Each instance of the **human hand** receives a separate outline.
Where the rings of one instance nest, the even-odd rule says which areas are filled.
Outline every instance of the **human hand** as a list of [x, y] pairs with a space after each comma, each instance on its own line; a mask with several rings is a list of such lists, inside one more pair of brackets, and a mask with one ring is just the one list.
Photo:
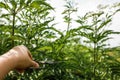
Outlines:
[[25, 69], [29, 67], [33, 67], [38, 68], [39, 67], [38, 63], [37, 63], [34, 61], [33, 60], [30, 52], [27, 47], [23, 46], [25, 45], [21, 45], [19, 46], [13, 47], [9, 52], [7, 55], [13, 56], [13, 59], [14, 57], [17, 62], [15, 66], [15, 69], [19, 72], [24, 72]]

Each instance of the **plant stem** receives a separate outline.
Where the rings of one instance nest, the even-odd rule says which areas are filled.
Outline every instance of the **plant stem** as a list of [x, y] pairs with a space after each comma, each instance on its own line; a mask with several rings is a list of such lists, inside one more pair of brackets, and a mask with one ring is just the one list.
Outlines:
[[[70, 26], [70, 21], [72, 20], [69, 20], [68, 19], [67, 31], [68, 33]], [[68, 10], [68, 15], [69, 19], [71, 18], [70, 10], [69, 12]]]
[[13, 13], [13, 17], [12, 28], [12, 47], [14, 47], [14, 35], [15, 23], [15, 18], [16, 14], [14, 9]]
[[93, 70], [94, 74], [94, 80], [95, 80], [96, 74], [96, 62], [97, 64], [96, 57], [97, 52], [96, 47], [96, 43], [94, 43], [94, 66]]

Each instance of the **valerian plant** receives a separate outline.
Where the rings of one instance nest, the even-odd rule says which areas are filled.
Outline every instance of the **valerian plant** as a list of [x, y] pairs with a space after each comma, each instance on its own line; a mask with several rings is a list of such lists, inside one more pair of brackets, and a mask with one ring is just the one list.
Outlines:
[[[102, 10], [102, 13], [101, 11], [97, 13], [96, 12], [92, 12], [88, 13], [83, 17], [76, 21], [79, 23], [81, 24], [79, 25], [85, 25], [87, 24], [83, 21], [88, 21], [87, 25], [88, 23], [87, 27], [83, 27], [83, 29], [82, 30], [78, 30], [78, 33], [85, 38], [83, 41], [92, 47], [90, 50], [92, 56], [90, 57], [93, 57], [91, 62], [91, 64], [92, 62], [91, 67], [93, 70], [92, 72], [94, 73], [91, 77], [91, 79], [95, 79], [94, 80], [98, 79], [102, 78], [100, 79], [104, 79], [106, 75], [103, 74], [106, 74], [106, 71], [103, 70], [105, 70], [104, 68], [108, 67], [104, 62], [105, 57], [102, 52], [103, 52], [103, 49], [107, 46], [106, 41], [107, 41], [112, 38], [108, 35], [115, 34], [119, 34], [119, 32], [116, 32], [112, 30], [109, 30], [105, 27], [108, 26], [109, 26], [110, 22], [111, 24], [112, 18], [113, 15], [106, 14], [105, 16], [105, 14]], [[102, 71], [101, 66], [102, 64], [103, 69]]]
[[[16, 45], [22, 44], [26, 45], [29, 49], [35, 53], [38, 51], [35, 52], [36, 48], [41, 46], [45, 43], [44, 38], [45, 35], [49, 35], [44, 33], [48, 28], [49, 27], [49, 23], [54, 20], [54, 18], [48, 17], [49, 13], [50, 10], [54, 10], [53, 9], [45, 0], [2, 0], [4, 1], [0, 1], [0, 8], [1, 12], [0, 17], [0, 33], [1, 31], [0, 39], [1, 49], [0, 47], [1, 53], [1, 54], [8, 50], [12, 47]], [[6, 77], [7, 80], [20, 79], [26, 79], [28, 75], [28, 73], [24, 74], [24, 78], [23, 76], [13, 72], [9, 74], [8, 77]], [[30, 75], [28, 79], [32, 78], [31, 77], [35, 79], [35, 77], [33, 77], [39, 73], [35, 72], [36, 74], [31, 76], [30, 78]], [[38, 57], [40, 58], [39, 55]], [[41, 43], [42, 41], [42, 45]]]
[[[9, 30], [11, 31], [8, 31], [11, 36], [10, 35], [11, 42], [12, 40], [11, 45], [12, 48], [14, 46], [14, 42], [16, 38], [15, 39], [16, 35], [15, 37], [15, 31], [17, 31], [18, 26], [19, 28], [18, 24], [22, 23], [23, 25], [25, 22], [29, 23], [25, 26], [29, 25], [30, 27], [30, 22], [24, 21], [25, 16], [29, 16], [29, 18], [32, 18], [32, 14], [36, 14], [35, 13], [39, 15], [41, 13], [47, 14], [45, 12], [43, 12], [51, 9], [53, 9], [49, 4], [45, 2], [45, 0], [44, 1], [38, 0], [25, 0], [27, 1], [23, 0], [4, 0], [0, 2], [0, 8], [2, 9], [2, 13], [1, 18], [5, 20], [2, 21], [8, 24], [5, 25], [9, 25]], [[42, 18], [46, 16], [47, 15], [42, 15], [44, 16], [40, 19], [44, 19]], [[34, 16], [34, 20], [33, 20], [34, 22], [35, 18]], [[38, 19], [38, 18], [36, 19], [37, 21]], [[25, 11], [25, 15], [24, 13]], [[41, 11], [38, 11], [39, 10]]]
[[[118, 78], [118, 74], [114, 73], [114, 66], [112, 66], [111, 65], [111, 61], [113, 65], [120, 63], [115, 61], [116, 60], [114, 56], [110, 56], [105, 52], [107, 52], [109, 47], [105, 42], [112, 38], [109, 36], [112, 34], [119, 34], [119, 32], [116, 32], [112, 30], [108, 30], [107, 27], [109, 27], [112, 21], [112, 18], [115, 13], [119, 12], [119, 9], [115, 9], [117, 10], [111, 14], [107, 13], [106, 13], [101, 9], [97, 12], [90, 12], [86, 13], [83, 17], [79, 16], [77, 20], [75, 21], [72, 16], [77, 10], [73, 5], [74, 3], [69, 2], [72, 0], [67, 0], [67, 2], [65, 6], [65, 9], [62, 14], [64, 16], [63, 19], [64, 21], [67, 25], [67, 29], [63, 32], [54, 28], [55, 24], [50, 23], [54, 21], [54, 17], [49, 16], [50, 12], [50, 10], [55, 10], [45, 1], [47, 0], [2, 0], [0, 3], [0, 50], [1, 50], [0, 54], [1, 54], [8, 50], [12, 47], [16, 45], [23, 44], [27, 46], [30, 50], [35, 60], [40, 63], [42, 61], [48, 61], [47, 64], [40, 64], [40, 68], [38, 69], [27, 69], [25, 73], [21, 74], [20, 74], [16, 72], [11, 72], [7, 75], [6, 80], [60, 80], [99, 80], [97, 79], [106, 80], [112, 78], [110, 79], [115, 79], [116, 75]], [[76, 23], [77, 21], [78, 25], [78, 26], [73, 27], [72, 23]], [[119, 69], [118, 66], [117, 69]], [[114, 74], [113, 76], [111, 75]]]

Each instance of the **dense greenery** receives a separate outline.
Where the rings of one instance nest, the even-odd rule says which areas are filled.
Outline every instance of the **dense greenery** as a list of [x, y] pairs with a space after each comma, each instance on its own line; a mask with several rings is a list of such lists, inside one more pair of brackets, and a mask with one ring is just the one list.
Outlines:
[[[27, 69], [25, 73], [20, 74], [15, 71], [10, 72], [7, 76], [5, 80], [117, 80], [120, 78], [119, 65], [120, 61], [119, 56], [120, 48], [118, 47], [113, 48], [109, 48], [107, 41], [113, 37], [109, 36], [115, 34], [120, 34], [120, 32], [116, 32], [112, 30], [108, 30], [107, 27], [109, 27], [112, 21], [112, 17], [118, 12], [119, 12], [119, 8], [120, 4], [113, 4], [115, 5], [111, 7], [115, 9], [111, 12], [107, 12], [104, 10], [109, 8], [102, 6], [99, 7], [98, 11], [94, 12], [89, 12], [87, 13], [83, 16], [76, 16], [79, 18], [76, 20], [73, 19], [71, 15], [77, 12], [77, 8], [74, 7], [70, 1], [66, 1], [65, 9], [62, 14], [64, 17], [63, 16], [64, 21], [67, 25], [67, 29], [63, 32], [55, 28], [54, 17], [50, 15], [51, 11], [54, 11], [54, 8], [45, 0], [2, 0], [0, 3], [0, 54], [4, 53], [14, 46], [23, 44], [24, 45], [28, 47], [35, 60], [40, 63], [40, 67], [39, 69]], [[39, 61], [49, 61], [48, 64], [43, 64]], [[74, 25], [71, 23], [77, 23], [78, 25], [79, 26], [70, 27]]]

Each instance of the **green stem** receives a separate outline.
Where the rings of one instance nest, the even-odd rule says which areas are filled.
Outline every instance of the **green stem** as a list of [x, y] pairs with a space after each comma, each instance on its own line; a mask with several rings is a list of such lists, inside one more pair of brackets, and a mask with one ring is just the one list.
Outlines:
[[[68, 21], [67, 28], [67, 33], [69, 30], [70, 26], [70, 22], [71, 20]], [[69, 19], [71, 18], [71, 15], [69, 11], [68, 14]]]
[[13, 13], [13, 17], [12, 28], [12, 47], [14, 47], [14, 35], [15, 23], [15, 18], [16, 14], [15, 13], [15, 9]]
[[96, 44], [94, 42], [94, 66], [93, 70], [94, 74], [94, 80], [95, 80], [96, 72]]
[[98, 61], [97, 60], [97, 56], [98, 50], [97, 49], [98, 45], [97, 42], [98, 44], [97, 37], [97, 26], [95, 26], [94, 31], [95, 36], [94, 47], [94, 70], [93, 68], [94, 72], [94, 80], [96, 76], [96, 66]]

